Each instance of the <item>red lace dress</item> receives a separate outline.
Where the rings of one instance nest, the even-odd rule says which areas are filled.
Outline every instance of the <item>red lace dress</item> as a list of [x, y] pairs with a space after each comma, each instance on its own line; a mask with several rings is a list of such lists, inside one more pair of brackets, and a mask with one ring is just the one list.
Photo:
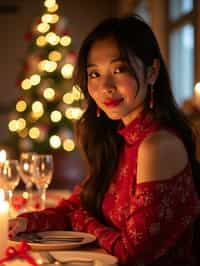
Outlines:
[[134, 266], [151, 265], [173, 266], [184, 265], [195, 265], [193, 260], [192, 249], [192, 234], [191, 226], [200, 211], [198, 199], [193, 182], [190, 163], [179, 173], [168, 180], [162, 181], [147, 182], [136, 185], [137, 154], [140, 143], [149, 135], [161, 127], [149, 116], [140, 115], [126, 127], [118, 132], [124, 137], [125, 143], [118, 169], [104, 198], [102, 209], [105, 218], [106, 224], [102, 224], [99, 220], [82, 208], [79, 198], [80, 187], [76, 188], [68, 200], [63, 200], [57, 207], [47, 209], [41, 212], [36, 212], [22, 215], [28, 217], [28, 231], [59, 229], [65, 230], [69, 229], [91, 233], [97, 237], [98, 244], [109, 253], [118, 257], [121, 264]]

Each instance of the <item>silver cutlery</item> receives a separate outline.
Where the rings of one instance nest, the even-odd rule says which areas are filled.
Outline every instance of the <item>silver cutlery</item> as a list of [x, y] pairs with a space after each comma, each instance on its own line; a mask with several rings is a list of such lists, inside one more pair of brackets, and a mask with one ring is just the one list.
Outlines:
[[72, 239], [27, 239], [28, 242], [33, 243], [45, 243], [49, 242], [56, 243], [61, 242], [76, 243], [78, 242], [79, 244], [80, 240]]
[[16, 236], [14, 240], [20, 240], [24, 239], [30, 242], [35, 243], [33, 242], [38, 243], [48, 241], [56, 241], [73, 242], [80, 242], [84, 240], [84, 238], [82, 237], [59, 236], [53, 236], [49, 235], [43, 236], [36, 233], [31, 233], [29, 234], [21, 234], [17, 236]]

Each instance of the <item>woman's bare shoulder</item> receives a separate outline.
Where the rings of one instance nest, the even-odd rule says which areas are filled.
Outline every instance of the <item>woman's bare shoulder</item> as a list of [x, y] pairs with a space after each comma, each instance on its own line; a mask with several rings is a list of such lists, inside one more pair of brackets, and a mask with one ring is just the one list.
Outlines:
[[174, 134], [166, 130], [160, 130], [147, 137], [141, 144], [138, 151], [137, 170], [137, 183], [140, 183], [157, 180], [163, 180], [170, 179], [181, 171], [187, 165], [188, 159], [187, 152], [185, 147], [182, 141]]

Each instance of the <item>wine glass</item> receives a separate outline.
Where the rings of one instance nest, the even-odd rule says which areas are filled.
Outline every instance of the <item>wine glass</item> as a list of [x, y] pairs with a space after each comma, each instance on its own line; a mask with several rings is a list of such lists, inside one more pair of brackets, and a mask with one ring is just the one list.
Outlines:
[[46, 191], [52, 179], [53, 171], [53, 156], [48, 154], [36, 154], [35, 156], [34, 154], [35, 162], [35, 173], [33, 177], [33, 181], [37, 188], [39, 193], [40, 201], [40, 209], [44, 209], [45, 208], [46, 196]]
[[19, 162], [16, 160], [6, 160], [5, 162], [1, 163], [0, 168], [0, 187], [4, 189], [7, 192], [8, 196], [9, 205], [10, 209], [9, 213], [11, 217], [14, 215], [14, 211], [12, 207], [12, 202], [13, 192], [17, 185], [19, 184], [20, 178]]
[[20, 171], [21, 177], [25, 185], [26, 189], [26, 195], [27, 203], [26, 208], [27, 210], [31, 210], [33, 209], [32, 198], [33, 180], [33, 178], [35, 174], [35, 157], [33, 157], [37, 154], [34, 152], [25, 152], [20, 154]]

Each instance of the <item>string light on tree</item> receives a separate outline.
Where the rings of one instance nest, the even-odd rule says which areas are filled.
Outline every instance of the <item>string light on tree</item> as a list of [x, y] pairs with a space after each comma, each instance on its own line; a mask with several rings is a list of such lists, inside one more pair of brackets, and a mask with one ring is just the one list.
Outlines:
[[30, 77], [30, 81], [31, 85], [33, 85], [34, 86], [39, 84], [41, 79], [40, 76], [41, 75], [35, 74]]
[[30, 80], [27, 78], [23, 80], [21, 84], [22, 89], [27, 90], [29, 90], [32, 86]]
[[44, 2], [44, 6], [47, 8], [51, 8], [56, 5], [56, 1], [54, 0], [45, 0]]
[[8, 125], [9, 130], [12, 132], [13, 132], [17, 131], [18, 127], [18, 125], [17, 120], [13, 119], [15, 120], [11, 120]]
[[68, 92], [69, 93], [65, 93], [63, 96], [63, 102], [67, 104], [72, 104], [74, 100], [73, 95], [72, 93]]
[[43, 23], [41, 23], [37, 26], [37, 30], [41, 33], [46, 33], [50, 28], [49, 24], [47, 23], [41, 22]]
[[44, 36], [38, 36], [40, 37], [36, 38], [36, 44], [37, 46], [42, 47], [46, 45], [47, 43], [46, 37]]
[[54, 149], [58, 149], [61, 145], [61, 140], [59, 136], [55, 135], [54, 135], [50, 137], [50, 146]]
[[56, 110], [54, 111], [52, 111], [50, 115], [51, 121], [55, 123], [59, 122], [60, 120], [61, 122], [62, 116], [62, 115], [60, 111]]
[[62, 67], [61, 72], [62, 76], [67, 79], [71, 79], [73, 74], [74, 66], [71, 64], [66, 64]]
[[[59, 6], [56, 0], [44, 0], [44, 11], [32, 26], [31, 32], [26, 35], [26, 39], [31, 44], [28, 48], [27, 58], [24, 62], [17, 84], [19, 84], [19, 96], [9, 120], [8, 128], [13, 138], [13, 146], [17, 146], [18, 151], [32, 151], [36, 150], [42, 153], [47, 153], [53, 150], [62, 150], [67, 152], [71, 152], [76, 149], [73, 134], [68, 133], [73, 131], [73, 123], [80, 118], [84, 110], [80, 109], [80, 101], [84, 99], [80, 87], [73, 86], [72, 79], [76, 57], [76, 53], [73, 49], [73, 41], [69, 29], [69, 24], [66, 18], [59, 15]], [[62, 133], [67, 131], [67, 135]]]
[[59, 7], [58, 4], [55, 4], [55, 5], [47, 8], [48, 12], [53, 13], [57, 11]]
[[27, 106], [26, 102], [23, 100], [19, 100], [16, 104], [16, 111], [19, 112], [24, 112], [26, 110]]
[[25, 129], [26, 125], [26, 122], [24, 118], [19, 118], [17, 121], [17, 125], [18, 123], [17, 127], [19, 131], [23, 131], [21, 130]]
[[51, 51], [48, 56], [49, 60], [54, 61], [60, 61], [62, 57], [62, 55], [59, 51], [53, 50], [55, 51]]
[[40, 131], [38, 127], [33, 127], [29, 130], [29, 134], [30, 138], [35, 139], [39, 138], [40, 134]]
[[63, 146], [64, 150], [68, 151], [69, 152], [74, 150], [75, 148], [75, 144], [73, 140], [71, 139], [65, 139], [63, 142]]
[[60, 40], [60, 44], [63, 46], [69, 46], [71, 43], [71, 37], [66, 35], [66, 36], [61, 37]]
[[44, 98], [49, 101], [50, 101], [54, 100], [55, 94], [55, 90], [52, 88], [46, 88], [43, 93]]

